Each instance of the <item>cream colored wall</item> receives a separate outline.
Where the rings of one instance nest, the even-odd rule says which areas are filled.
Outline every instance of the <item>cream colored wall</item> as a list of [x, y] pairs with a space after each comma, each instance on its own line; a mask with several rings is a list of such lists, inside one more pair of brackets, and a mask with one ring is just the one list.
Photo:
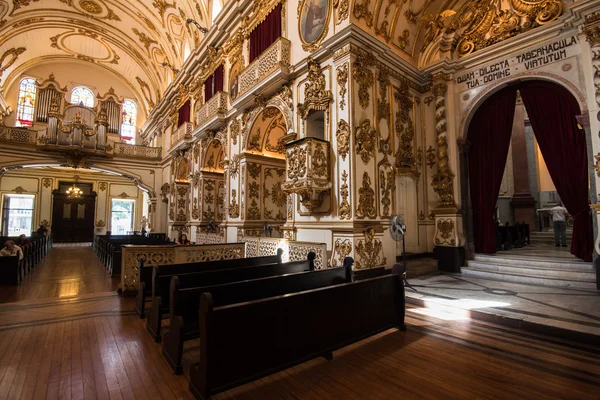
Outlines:
[[102, 97], [112, 87], [119, 98], [134, 100], [138, 107], [138, 113], [136, 124], [138, 129], [143, 125], [147, 117], [146, 112], [143, 107], [143, 103], [138, 100], [130, 87], [114, 77], [115, 76], [104, 69], [91, 64], [84, 66], [77, 64], [72, 64], [61, 62], [55, 62], [36, 66], [27, 70], [20, 79], [16, 80], [9, 88], [5, 89], [5, 96], [8, 103], [13, 110], [12, 114], [5, 118], [5, 124], [9, 126], [14, 126], [16, 115], [18, 92], [19, 84], [21, 79], [27, 77], [33, 77], [41, 81], [48, 79], [49, 75], [53, 73], [57, 82], [63, 87], [66, 86], [69, 91], [67, 95], [67, 100], [70, 99], [71, 90], [76, 87], [82, 85], [87, 87], [94, 92], [95, 95], [100, 94]]
[[73, 182], [77, 174], [80, 183], [91, 183], [95, 192], [97, 193], [95, 219], [95, 234], [104, 234], [110, 229], [110, 211], [112, 199], [125, 198], [135, 200], [134, 214], [134, 230], [140, 230], [140, 221], [144, 211], [147, 206], [144, 200], [145, 192], [141, 190], [132, 182], [125, 178], [114, 175], [99, 173], [88, 173], [81, 170], [74, 170], [42, 168], [26, 168], [19, 170], [9, 171], [0, 178], [0, 198], [4, 198], [4, 194], [18, 193], [35, 195], [33, 230], [45, 221], [50, 225], [50, 232], [52, 224], [52, 190], [57, 189], [60, 181]]

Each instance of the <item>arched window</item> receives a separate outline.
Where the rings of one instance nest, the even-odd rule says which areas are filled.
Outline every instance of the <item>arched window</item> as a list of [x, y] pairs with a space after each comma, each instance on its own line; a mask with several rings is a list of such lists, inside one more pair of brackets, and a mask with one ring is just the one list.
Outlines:
[[127, 141], [127, 143], [134, 143], [136, 135], [136, 129], [137, 107], [135, 103], [130, 100], [126, 100], [123, 104], [122, 110], [122, 114], [123, 118], [121, 128], [121, 137]]
[[27, 127], [32, 126], [33, 122], [34, 110], [36, 98], [36, 83], [34, 78], [26, 78], [21, 80], [19, 88], [16, 122], [16, 127]]
[[84, 106], [89, 107], [94, 107], [94, 96], [92, 91], [86, 87], [80, 86], [73, 89], [71, 96], [70, 102], [73, 104], [78, 104], [83, 103]]

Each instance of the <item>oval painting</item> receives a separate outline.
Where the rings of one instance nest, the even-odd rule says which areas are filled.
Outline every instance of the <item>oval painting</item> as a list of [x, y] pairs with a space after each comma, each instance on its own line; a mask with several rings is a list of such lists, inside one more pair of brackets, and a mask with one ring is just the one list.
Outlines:
[[229, 77], [229, 94], [232, 101], [236, 99], [238, 95], [238, 88], [239, 90], [238, 81], [238, 75], [241, 69], [241, 67], [237, 62], [231, 69], [231, 71]]
[[330, 6], [329, 5], [329, 0], [303, 0], [299, 19], [300, 29], [300, 34], [301, 38], [304, 42], [309, 44], [317, 40], [321, 37], [325, 30], [328, 20]]

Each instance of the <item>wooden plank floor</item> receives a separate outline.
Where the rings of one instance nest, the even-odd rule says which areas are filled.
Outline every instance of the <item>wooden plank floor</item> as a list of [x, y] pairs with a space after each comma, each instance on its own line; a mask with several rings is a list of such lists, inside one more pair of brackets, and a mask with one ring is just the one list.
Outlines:
[[[453, 320], [454, 316], [442, 314], [430, 315], [431, 310], [410, 308], [407, 314], [408, 332], [391, 330], [335, 352], [333, 360], [316, 359], [218, 395], [214, 399], [468, 399], [600, 399], [600, 348], [581, 345], [472, 320]], [[145, 322], [134, 315], [132, 298], [121, 298], [113, 291], [66, 297], [57, 296], [57, 291], [48, 289], [45, 300], [34, 282], [31, 287], [38, 292], [33, 299], [0, 304], [0, 399], [190, 399], [187, 376], [190, 364], [198, 358], [198, 341], [186, 343], [184, 375], [175, 377], [162, 357], [160, 344], [154, 343], [145, 329]], [[80, 262], [87, 262], [85, 273], [101, 275], [101, 266], [89, 264], [90, 249]], [[60, 260], [63, 249], [54, 249], [51, 260]], [[18, 295], [28, 299], [27, 282]], [[91, 286], [104, 284], [105, 276]], [[43, 267], [50, 269], [54, 267], [47, 263]]]

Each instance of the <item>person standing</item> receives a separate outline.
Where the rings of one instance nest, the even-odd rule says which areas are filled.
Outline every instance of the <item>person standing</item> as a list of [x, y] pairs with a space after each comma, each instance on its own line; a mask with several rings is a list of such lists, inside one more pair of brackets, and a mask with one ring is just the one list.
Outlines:
[[556, 206], [551, 209], [555, 242], [555, 246], [558, 247], [562, 245], [562, 247], [567, 247], [566, 238], [566, 217], [567, 211], [565, 207], [564, 208], [561, 201]]

